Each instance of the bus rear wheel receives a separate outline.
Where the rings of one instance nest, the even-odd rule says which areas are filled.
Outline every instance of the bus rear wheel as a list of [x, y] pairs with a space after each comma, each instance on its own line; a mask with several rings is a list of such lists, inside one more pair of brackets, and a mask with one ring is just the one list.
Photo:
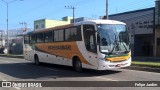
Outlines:
[[73, 63], [73, 67], [76, 72], [82, 72], [82, 64], [80, 60], [78, 59], [80, 58], [75, 58], [74, 62]]
[[35, 65], [40, 65], [39, 59], [37, 55], [35, 55], [34, 61]]

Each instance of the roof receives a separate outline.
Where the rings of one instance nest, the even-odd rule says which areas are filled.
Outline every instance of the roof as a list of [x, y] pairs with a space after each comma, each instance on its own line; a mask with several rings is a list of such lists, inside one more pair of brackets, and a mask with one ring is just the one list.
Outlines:
[[143, 12], [151, 10], [155, 10], [155, 7], [153, 7], [149, 8], [143, 9], [131, 11], [121, 13], [109, 15], [109, 17], [120, 15], [128, 14], [133, 13], [139, 12]]

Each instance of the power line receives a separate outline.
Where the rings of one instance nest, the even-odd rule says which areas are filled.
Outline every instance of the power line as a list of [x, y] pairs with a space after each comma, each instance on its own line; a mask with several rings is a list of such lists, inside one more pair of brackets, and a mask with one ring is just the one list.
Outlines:
[[49, 0], [45, 2], [41, 4], [40, 4], [37, 6], [29, 10], [24, 12], [25, 13], [19, 14], [21, 15], [14, 16], [14, 18], [23, 16], [24, 15], [28, 14], [34, 11], [43, 7], [51, 2], [55, 1], [53, 0]]
[[72, 9], [73, 11], [73, 23], [75, 23], [75, 7], [73, 6], [65, 6], [66, 9]]
[[[54, 15], [51, 13], [55, 13], [53, 14], [55, 15], [61, 12], [64, 12], [65, 10], [64, 6], [62, 6], [57, 9], [48, 13], [46, 13], [42, 16], [49, 17], [50, 15]], [[83, 1], [76, 2], [69, 5], [67, 6], [78, 6], [83, 5], [90, 2], [97, 1], [95, 0], [81, 0]], [[26, 21], [26, 20], [25, 19], [25, 21]], [[27, 19], [27, 21], [28, 21], [28, 20]]]
[[[68, 6], [79, 6], [85, 4], [89, 2], [93, 2], [93, 0], [82, 0], [82, 1], [71, 4]], [[47, 14], [44, 15], [51, 15], [49, 14], [54, 13], [63, 12], [65, 10], [63, 6], [62, 7], [58, 9]], [[94, 0], [94, 1], [95, 1], [96, 0]]]

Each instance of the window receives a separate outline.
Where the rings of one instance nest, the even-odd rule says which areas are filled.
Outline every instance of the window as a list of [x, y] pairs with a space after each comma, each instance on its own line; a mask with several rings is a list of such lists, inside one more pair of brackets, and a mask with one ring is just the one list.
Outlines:
[[39, 43], [43, 43], [44, 41], [44, 34], [42, 33], [38, 33], [37, 36], [37, 42]]
[[45, 32], [44, 36], [45, 42], [52, 42], [53, 40], [53, 36], [52, 31], [47, 31], [49, 32]]
[[83, 27], [84, 39], [85, 45], [87, 50], [91, 52], [96, 53], [97, 52], [96, 41], [95, 32], [94, 25], [84, 25]]
[[58, 33], [58, 29], [57, 31], [54, 31], [54, 41], [58, 41], [58, 35], [59, 37]]
[[78, 27], [74, 27], [66, 29], [65, 30], [65, 41], [81, 41], [82, 40], [81, 33], [81, 27], [79, 25]]
[[157, 38], [157, 45], [160, 45], [160, 38]]
[[31, 41], [30, 42], [31, 44], [35, 44], [36, 43], [37, 35], [36, 34], [32, 34], [31, 37]]
[[35, 29], [38, 29], [39, 28], [37, 24], [35, 27]]
[[29, 44], [30, 42], [30, 35], [25, 35], [24, 38], [24, 44]]
[[71, 41], [76, 41], [77, 39], [77, 28], [75, 27], [73, 28], [71, 28], [71, 36], [70, 37]]
[[64, 30], [59, 30], [59, 41], [64, 41]]
[[64, 41], [64, 30], [57, 30], [55, 31], [54, 32], [54, 41]]
[[70, 28], [66, 29], [65, 30], [65, 41], [70, 41], [70, 34], [71, 36], [70, 32], [71, 34], [70, 30], [71, 32]]
[[81, 28], [81, 26], [77, 26], [77, 41], [82, 41]]
[[45, 26], [43, 22], [41, 25], [41, 28], [45, 28]]

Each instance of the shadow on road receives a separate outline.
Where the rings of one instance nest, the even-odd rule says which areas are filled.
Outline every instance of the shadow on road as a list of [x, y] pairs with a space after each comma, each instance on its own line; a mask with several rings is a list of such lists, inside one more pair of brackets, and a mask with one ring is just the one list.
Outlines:
[[41, 64], [41, 66], [37, 66], [32, 63], [9, 63], [5, 64], [0, 64], [0, 72], [1, 72], [8, 75], [16, 78], [25, 79], [29, 79], [46, 78], [50, 78], [55, 79], [55, 78], [72, 77], [87, 77], [98, 76], [109, 75], [114, 74], [122, 72], [120, 71], [112, 70], [100, 71], [84, 69], [81, 73], [73, 71], [72, 67], [66, 66], [57, 65], [51, 64]]

